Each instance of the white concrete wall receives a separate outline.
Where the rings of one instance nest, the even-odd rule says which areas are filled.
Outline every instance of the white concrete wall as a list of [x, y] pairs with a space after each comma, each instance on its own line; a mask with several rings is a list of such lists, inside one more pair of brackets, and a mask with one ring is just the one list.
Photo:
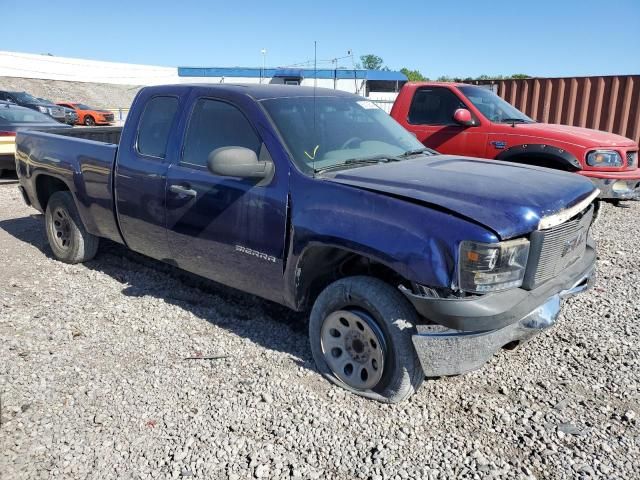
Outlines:
[[81, 82], [88, 82], [131, 85], [153, 85], [179, 82], [177, 68], [109, 62], [13, 52], [0, 51], [0, 76], [48, 79]]
[[398, 92], [370, 92], [369, 96], [368, 98], [382, 109], [388, 113], [390, 113], [393, 105], [398, 95]]

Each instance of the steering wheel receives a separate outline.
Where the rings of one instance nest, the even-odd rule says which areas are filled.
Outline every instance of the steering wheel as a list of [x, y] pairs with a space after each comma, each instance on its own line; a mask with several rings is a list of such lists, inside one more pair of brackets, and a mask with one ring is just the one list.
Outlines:
[[352, 137], [350, 138], [342, 144], [341, 149], [344, 149], [353, 148], [349, 146], [351, 145], [351, 144], [356, 142], [361, 143], [362, 141], [363, 140], [359, 137]]

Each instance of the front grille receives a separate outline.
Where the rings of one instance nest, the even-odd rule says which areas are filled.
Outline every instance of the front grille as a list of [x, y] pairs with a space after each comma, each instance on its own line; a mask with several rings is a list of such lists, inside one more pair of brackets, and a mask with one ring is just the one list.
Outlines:
[[109, 121], [113, 121], [114, 117], [114, 115], [112, 114], [105, 114], [103, 115], [105, 119], [105, 120]]
[[532, 289], [555, 277], [583, 256], [586, 248], [586, 242], [594, 211], [593, 204], [580, 214], [560, 225], [544, 230], [537, 231], [531, 234], [529, 259], [522, 288]]
[[632, 152], [628, 151], [626, 154], [627, 161], [627, 165], [628, 167], [632, 167], [637, 164], [637, 160], [638, 154], [637, 150]]

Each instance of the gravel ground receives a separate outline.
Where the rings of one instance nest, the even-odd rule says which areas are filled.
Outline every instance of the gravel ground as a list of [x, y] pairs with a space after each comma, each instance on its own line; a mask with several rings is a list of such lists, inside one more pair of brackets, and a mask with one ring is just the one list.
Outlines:
[[314, 369], [307, 342], [304, 318], [267, 302], [205, 282], [111, 244], [103, 246], [96, 260], [72, 267], [53, 260], [44, 238], [42, 217], [23, 205], [14, 183], [0, 185], [0, 387], [2, 405], [0, 433], [0, 478], [197, 478], [206, 479], [285, 478], [626, 478], [640, 478], [640, 365], [637, 339], [640, 332], [640, 283], [638, 243], [640, 236], [640, 201], [620, 209], [607, 205], [595, 230], [600, 253], [597, 288], [566, 303], [558, 326], [514, 352], [501, 352], [480, 371], [462, 376], [425, 381], [420, 392], [402, 405], [388, 406], [352, 396], [323, 380]]

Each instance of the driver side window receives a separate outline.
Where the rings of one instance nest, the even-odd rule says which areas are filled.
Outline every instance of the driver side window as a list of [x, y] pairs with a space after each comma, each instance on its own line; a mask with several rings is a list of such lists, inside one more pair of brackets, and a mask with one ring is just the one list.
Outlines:
[[195, 166], [206, 167], [209, 153], [218, 148], [234, 146], [247, 148], [255, 152], [256, 156], [260, 156], [261, 141], [251, 125], [242, 112], [231, 104], [221, 101], [209, 99], [199, 99], [195, 104], [186, 133], [181, 163]]
[[417, 90], [414, 96], [410, 107], [408, 120], [410, 124], [417, 125], [457, 125], [453, 118], [455, 111], [460, 108], [467, 108], [461, 100], [453, 93], [449, 89], [442, 87], [429, 87]]

